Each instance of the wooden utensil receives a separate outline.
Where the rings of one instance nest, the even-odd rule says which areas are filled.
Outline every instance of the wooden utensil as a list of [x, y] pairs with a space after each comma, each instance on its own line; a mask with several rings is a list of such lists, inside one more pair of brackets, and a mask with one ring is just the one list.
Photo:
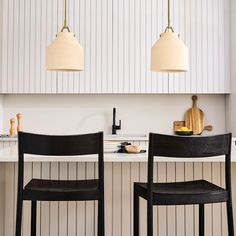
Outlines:
[[17, 126], [17, 132], [22, 131], [22, 115], [23, 114], [19, 113], [15, 116], [17, 116], [18, 125]]
[[10, 120], [10, 128], [9, 132], [10, 136], [14, 136], [15, 134], [15, 120], [16, 119], [12, 118]]
[[192, 108], [189, 109], [185, 114], [185, 126], [192, 130], [193, 130], [193, 134], [201, 134], [204, 128], [204, 115], [203, 111], [198, 108], [196, 103], [197, 101], [197, 96], [193, 95], [192, 98], [193, 103]]

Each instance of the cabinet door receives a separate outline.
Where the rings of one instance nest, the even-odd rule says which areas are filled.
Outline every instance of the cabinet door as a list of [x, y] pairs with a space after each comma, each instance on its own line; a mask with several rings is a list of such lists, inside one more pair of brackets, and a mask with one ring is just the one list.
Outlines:
[[179, 33], [189, 50], [189, 71], [185, 73], [156, 73], [150, 71], [150, 61], [151, 47], [159, 37], [160, 33], [164, 31], [167, 24], [167, 1], [159, 0], [70, 0], [68, 8], [69, 14], [69, 25], [84, 49], [85, 68], [83, 72], [46, 72], [46, 48], [52, 41], [63, 24], [63, 0], [23, 0], [19, 1], [11, 0], [2, 0], [2, 65], [0, 89], [1, 93], [93, 93], [97, 94], [108, 93], [135, 94], [166, 93], [229, 93], [229, 8], [229, 0], [171, 0], [171, 18], [175, 32]]

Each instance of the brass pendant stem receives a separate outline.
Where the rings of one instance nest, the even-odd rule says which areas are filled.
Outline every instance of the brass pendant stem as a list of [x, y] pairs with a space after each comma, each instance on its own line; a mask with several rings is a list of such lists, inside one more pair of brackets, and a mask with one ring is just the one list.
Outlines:
[[69, 32], [70, 32], [70, 30], [68, 26], [67, 19], [67, 0], [65, 0], [64, 3], [64, 24], [61, 30], [62, 33], [65, 29]]
[[67, 23], [67, 0], [65, 0], [64, 3], [64, 9], [65, 13], [64, 11], [64, 18], [65, 16], [64, 21], [64, 27], [66, 28], [68, 26]]
[[168, 28], [171, 28], [170, 21], [170, 0], [168, 0]]

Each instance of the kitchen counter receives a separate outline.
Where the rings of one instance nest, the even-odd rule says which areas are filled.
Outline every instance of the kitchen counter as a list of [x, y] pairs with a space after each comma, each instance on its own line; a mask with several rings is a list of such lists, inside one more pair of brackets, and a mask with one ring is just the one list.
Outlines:
[[[47, 156], [33, 155], [25, 154], [25, 162], [97, 162], [97, 155], [72, 156]], [[104, 162], [147, 162], [148, 158], [148, 153], [135, 154], [115, 153], [108, 153], [104, 152]], [[216, 156], [218, 157], [206, 158], [176, 158], [156, 157], [155, 160], [157, 162], [212, 162], [224, 162], [224, 156]], [[18, 151], [16, 146], [4, 148], [0, 151], [0, 162], [17, 162], [18, 158]], [[236, 151], [232, 151], [232, 162], [236, 162]]]
[[[105, 214], [106, 218], [106, 234], [114, 236], [116, 231], [122, 228], [126, 230], [121, 234], [127, 236], [131, 235], [132, 225], [133, 187], [133, 183], [138, 181], [145, 182], [147, 178], [147, 167], [148, 153], [132, 154], [113, 153], [108, 151], [104, 153], [104, 170], [105, 192], [106, 210]], [[92, 202], [88, 202], [84, 203], [80, 202], [65, 202], [55, 203], [41, 202], [38, 219], [38, 230], [43, 235], [48, 235], [49, 231], [53, 235], [60, 235], [54, 230], [60, 230], [64, 236], [69, 228], [72, 232], [77, 226], [79, 230], [84, 229], [81, 235], [94, 235], [96, 228], [96, 203]], [[45, 156], [25, 155], [25, 172], [24, 181], [25, 183], [32, 178], [55, 179], [87, 179], [97, 177], [97, 158], [95, 155], [83, 156]], [[224, 176], [225, 166], [223, 162], [224, 158], [220, 156], [209, 158], [155, 158], [154, 169], [154, 181], [166, 182], [167, 181], [183, 181], [199, 179], [203, 178], [223, 187], [225, 181]], [[18, 164], [17, 137], [13, 138], [0, 138], [0, 192], [5, 194], [0, 194], [0, 206], [5, 209], [0, 213], [0, 227], [4, 227], [4, 236], [14, 236], [14, 231], [16, 202], [17, 182]], [[191, 235], [198, 226], [195, 221], [198, 211], [197, 206], [176, 206], [178, 207], [158, 208], [154, 208], [154, 234], [167, 235], [167, 228], [171, 235], [182, 234], [182, 230], [176, 231], [176, 225], [180, 225], [185, 226], [186, 235]], [[225, 204], [214, 204], [214, 207], [209, 204], [206, 207], [206, 229], [207, 235], [218, 235], [214, 232], [222, 232], [222, 235], [227, 235]], [[108, 142], [111, 146], [124, 141], [128, 141], [135, 144], [140, 144], [145, 150], [148, 145], [148, 137], [143, 135], [123, 135], [112, 136], [106, 135], [104, 139], [105, 148]], [[29, 235], [30, 203], [27, 201], [24, 205], [24, 214], [22, 222], [23, 226], [23, 235]], [[235, 188], [236, 190], [236, 152], [235, 139], [233, 139], [232, 146], [232, 177], [233, 193], [236, 197]], [[140, 203], [140, 222], [145, 222], [146, 202], [141, 200]], [[141, 235], [145, 235], [146, 231], [145, 224], [142, 224], [141, 231]], [[77, 233], [73, 232], [69, 235], [74, 235]]]

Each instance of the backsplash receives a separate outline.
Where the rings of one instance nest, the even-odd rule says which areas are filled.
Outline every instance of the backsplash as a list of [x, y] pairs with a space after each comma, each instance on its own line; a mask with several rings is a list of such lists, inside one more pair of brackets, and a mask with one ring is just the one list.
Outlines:
[[[121, 131], [116, 132], [119, 134], [146, 134], [149, 132], [155, 132], [172, 134], [173, 130], [173, 121], [178, 120], [183, 120], [184, 114], [192, 105], [191, 95], [4, 95], [2, 98], [1, 117], [0, 122], [2, 126], [1, 133], [9, 133], [9, 119], [16, 116], [18, 112], [23, 113], [23, 130], [33, 132], [57, 134], [69, 134], [93, 132], [102, 130], [107, 134], [111, 134], [112, 116], [112, 111], [113, 107], [117, 107], [117, 121], [122, 119], [122, 124]], [[204, 111], [206, 119], [206, 125], [213, 125], [213, 131], [208, 134], [221, 133], [225, 131], [225, 95], [198, 95], [198, 106]]]

